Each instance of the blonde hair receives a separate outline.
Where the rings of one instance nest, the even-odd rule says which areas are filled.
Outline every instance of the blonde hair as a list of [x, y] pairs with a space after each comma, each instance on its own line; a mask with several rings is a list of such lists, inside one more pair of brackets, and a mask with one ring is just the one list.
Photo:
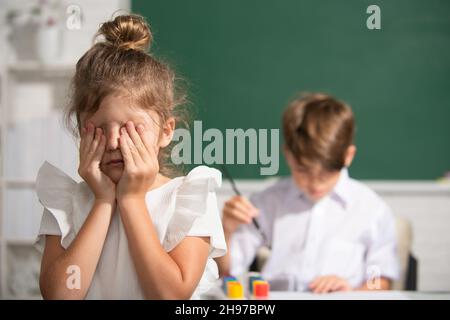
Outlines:
[[293, 155], [300, 165], [308, 165], [314, 163], [320, 164], [321, 168], [330, 171], [334, 171], [342, 169], [345, 164], [345, 155], [349, 146], [353, 143], [355, 128], [353, 113], [348, 105], [334, 98], [322, 93], [302, 94], [290, 103], [283, 115], [283, 131], [286, 147]]
[[[70, 103], [66, 112], [66, 123], [76, 138], [81, 128], [80, 115], [85, 112], [92, 113], [96, 111], [104, 98], [112, 94], [123, 94], [130, 98], [137, 106], [147, 110], [152, 110], [157, 113], [162, 124], [170, 117], [175, 117], [178, 123], [185, 123], [186, 113], [176, 108], [185, 102], [185, 95], [178, 90], [176, 84], [177, 80], [174, 73], [168, 65], [158, 60], [148, 52], [153, 37], [149, 26], [143, 17], [132, 14], [118, 16], [111, 21], [107, 21], [101, 25], [96, 35], [94, 44], [79, 60], [76, 65], [76, 71], [72, 81], [72, 91]], [[170, 147], [162, 149], [159, 154], [160, 167], [164, 173], [164, 163], [165, 163], [170, 151]]]

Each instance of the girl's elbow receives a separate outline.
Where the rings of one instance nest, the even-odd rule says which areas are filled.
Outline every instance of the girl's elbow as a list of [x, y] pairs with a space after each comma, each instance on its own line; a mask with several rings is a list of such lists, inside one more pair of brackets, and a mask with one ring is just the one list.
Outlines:
[[179, 292], [166, 292], [161, 294], [155, 295], [154, 293], [150, 294], [146, 294], [145, 297], [146, 300], [187, 300], [191, 297], [189, 295], [183, 294]]
[[175, 300], [190, 300], [191, 296], [192, 298], [193, 291], [189, 290], [189, 291], [182, 292], [178, 292], [174, 295], [177, 295], [172, 299]]
[[185, 281], [179, 288], [179, 290], [173, 290], [171, 300], [187, 300], [191, 299], [196, 287], [196, 285], [193, 285], [192, 281]]
[[61, 284], [51, 283], [52, 280], [44, 279], [46, 278], [41, 277], [39, 284], [41, 295], [44, 300], [81, 300], [85, 298], [86, 293], [81, 290], [71, 290], [67, 289], [65, 285]]
[[41, 294], [44, 300], [83, 300], [85, 297], [85, 295], [81, 293], [70, 293], [66, 291], [62, 290], [43, 290], [41, 287]]
[[150, 292], [146, 292], [143, 297], [147, 300], [189, 300], [192, 296], [194, 290], [189, 287], [190, 288], [182, 287], [178, 287], [176, 288], [170, 289], [166, 288], [160, 292], [159, 293], [155, 293], [155, 291]]
[[40, 282], [40, 289], [41, 295], [44, 300], [63, 300], [64, 298], [62, 295], [58, 294], [57, 290], [54, 289], [56, 288], [52, 288], [45, 283]]
[[41, 295], [44, 300], [55, 300], [59, 299], [54, 295], [55, 290], [53, 290], [50, 284], [50, 280], [49, 282], [43, 273], [41, 273], [39, 281], [39, 287]]

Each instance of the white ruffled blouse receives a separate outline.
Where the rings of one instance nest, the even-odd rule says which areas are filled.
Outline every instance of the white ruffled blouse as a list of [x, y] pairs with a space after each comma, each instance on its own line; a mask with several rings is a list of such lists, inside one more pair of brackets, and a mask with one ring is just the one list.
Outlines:
[[[215, 189], [221, 185], [221, 175], [219, 171], [205, 166], [198, 166], [189, 172], [186, 176], [174, 178], [165, 184], [148, 192], [146, 196], [147, 207], [163, 248], [169, 253], [186, 236], [210, 237], [210, 248], [208, 260], [202, 278], [190, 299], [198, 299], [213, 287], [218, 277], [218, 268], [213, 258], [223, 256], [226, 252], [226, 245], [215, 193]], [[36, 241], [37, 248], [42, 251], [45, 244], [45, 235], [61, 235], [61, 246], [67, 248], [80, 230], [94, 203], [94, 196], [88, 185], [83, 181], [78, 183], [63, 172], [46, 161], [40, 168], [36, 182], [37, 195], [44, 208], [40, 227]], [[143, 299], [143, 295], [128, 247], [127, 237], [119, 215], [117, 211], [113, 216], [96, 270], [86, 298], [91, 299]]]

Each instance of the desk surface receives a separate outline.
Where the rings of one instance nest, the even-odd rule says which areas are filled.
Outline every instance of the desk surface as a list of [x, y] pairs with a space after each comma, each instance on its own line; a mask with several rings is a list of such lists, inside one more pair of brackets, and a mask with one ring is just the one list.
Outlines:
[[306, 292], [286, 292], [281, 291], [277, 292], [270, 292], [270, 300], [450, 300], [450, 293], [448, 292], [443, 293], [435, 292], [400, 291], [373, 291], [369, 292], [363, 291], [340, 292], [325, 294], [317, 294]]
[[[307, 292], [270, 291], [269, 300], [450, 300], [450, 292], [429, 292], [407, 291], [362, 291], [340, 292], [325, 294], [316, 294]], [[204, 299], [227, 299], [220, 287], [216, 287], [208, 295], [204, 296]]]

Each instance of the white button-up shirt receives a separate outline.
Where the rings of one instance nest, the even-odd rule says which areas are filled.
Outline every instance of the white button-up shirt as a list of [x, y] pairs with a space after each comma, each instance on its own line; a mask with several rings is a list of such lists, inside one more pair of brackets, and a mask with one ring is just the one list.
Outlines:
[[[261, 272], [265, 279], [289, 278], [295, 281], [295, 289], [300, 291], [307, 290], [309, 282], [322, 275], [335, 275], [345, 278], [355, 288], [363, 285], [365, 281], [377, 275], [392, 279], [398, 278], [399, 270], [396, 246], [395, 221], [389, 208], [381, 198], [365, 185], [349, 177], [346, 169], [343, 169], [335, 187], [329, 194], [316, 203], [312, 203], [298, 188], [292, 178], [283, 178], [271, 187], [252, 196], [249, 200], [261, 211], [257, 220], [271, 248], [272, 252]], [[230, 246], [231, 260], [231, 274], [238, 276], [247, 271], [259, 248], [264, 244], [263, 238], [253, 224], [240, 226], [233, 235]]]

